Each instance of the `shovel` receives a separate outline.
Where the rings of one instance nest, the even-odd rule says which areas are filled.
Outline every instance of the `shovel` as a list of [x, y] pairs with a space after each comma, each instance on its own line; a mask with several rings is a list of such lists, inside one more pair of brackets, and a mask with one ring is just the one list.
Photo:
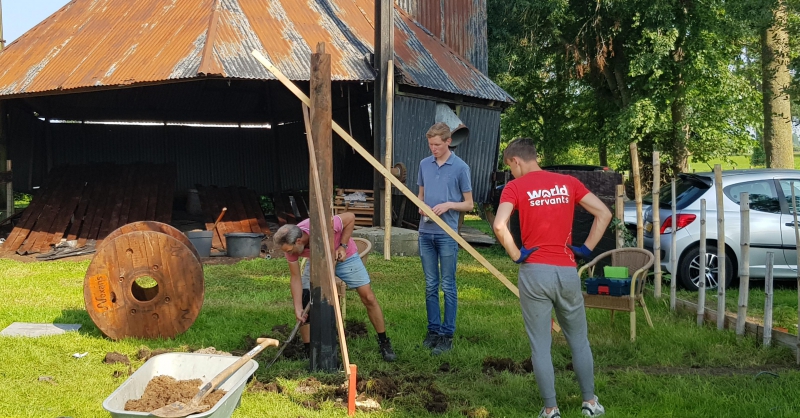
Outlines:
[[183, 417], [209, 409], [212, 406], [201, 404], [205, 397], [210, 394], [213, 390], [266, 347], [275, 346], [279, 346], [279, 341], [274, 339], [265, 338], [256, 346], [234, 363], [215, 376], [212, 380], [203, 385], [189, 403], [185, 404], [178, 401], [155, 410], [151, 412], [152, 415], [163, 418], [174, 418]]
[[[279, 350], [276, 355], [273, 359], [265, 368], [266, 369], [272, 366], [277, 360], [281, 355], [286, 348], [292, 341], [303, 322], [298, 320], [294, 328], [287, 339], [284, 344]], [[309, 302], [304, 309], [303, 314], [307, 314], [310, 309], [311, 305]], [[264, 338], [258, 338], [257, 341], [259, 343], [266, 339]]]

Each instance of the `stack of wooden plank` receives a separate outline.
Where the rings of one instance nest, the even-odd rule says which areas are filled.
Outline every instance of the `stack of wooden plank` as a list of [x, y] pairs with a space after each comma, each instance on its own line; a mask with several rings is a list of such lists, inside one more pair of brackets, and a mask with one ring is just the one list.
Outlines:
[[[369, 227], [373, 226], [374, 202], [374, 191], [363, 189], [347, 189], [337, 188], [335, 192], [334, 207], [333, 205], [334, 215], [344, 212], [352, 212], [355, 216], [355, 224], [358, 226], [364, 226]], [[346, 197], [355, 195], [364, 196], [366, 200], [351, 200]]]
[[118, 227], [134, 221], [151, 220], [168, 223], [171, 219], [176, 177], [175, 165], [161, 165], [140, 163], [129, 165], [101, 164], [95, 165], [65, 166], [53, 169], [44, 184], [24, 211], [18, 223], [0, 249], [0, 253], [16, 252], [21, 255], [49, 252], [52, 245], [58, 244], [62, 239], [77, 240], [77, 247], [83, 247], [89, 242], [99, 242]]
[[[230, 187], [220, 188], [213, 186], [207, 186], [196, 185], [198, 192], [207, 230], [213, 230], [212, 247], [219, 249], [227, 248], [224, 234], [229, 233], [246, 232], [263, 233], [270, 237], [271, 233], [261, 208], [259, 196], [252, 190], [242, 187]], [[223, 208], [227, 208], [226, 212], [215, 228], [214, 223], [219, 216]]]

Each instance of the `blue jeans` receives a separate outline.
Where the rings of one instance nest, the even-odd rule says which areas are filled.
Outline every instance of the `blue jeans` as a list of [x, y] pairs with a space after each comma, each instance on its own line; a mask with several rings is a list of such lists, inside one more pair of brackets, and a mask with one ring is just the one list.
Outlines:
[[[428, 331], [451, 337], [455, 331], [455, 327], [457, 307], [457, 291], [455, 277], [457, 263], [458, 243], [449, 236], [444, 234], [433, 234], [419, 233], [419, 251], [426, 284], [426, 307], [428, 322]], [[444, 295], [445, 308], [444, 313], [444, 322], [441, 321], [441, 313], [439, 301], [439, 290], [440, 284]]]

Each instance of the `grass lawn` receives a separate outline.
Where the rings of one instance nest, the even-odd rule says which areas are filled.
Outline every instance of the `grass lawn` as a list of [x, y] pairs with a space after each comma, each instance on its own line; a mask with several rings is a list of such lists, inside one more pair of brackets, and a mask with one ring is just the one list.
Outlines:
[[[712, 160], [707, 163], [695, 162], [690, 159], [689, 166], [689, 172], [702, 172], [713, 171], [714, 164], [720, 164], [722, 169], [722, 170], [743, 169], [748, 169], [751, 165], [751, 159], [750, 155], [740, 155], [736, 156], [732, 156], [725, 160], [721, 159], [716, 159]], [[795, 169], [800, 169], [800, 154], [794, 154], [794, 165]], [[757, 165], [752, 168], [764, 168], [764, 165]]]
[[[115, 351], [129, 356], [134, 370], [144, 362], [136, 358], [140, 348], [165, 348], [184, 351], [212, 346], [225, 351], [248, 349], [246, 338], [269, 334], [274, 326], [294, 323], [288, 284], [288, 272], [285, 260], [250, 260], [227, 266], [205, 266], [205, 303], [196, 323], [185, 333], [172, 340], [107, 340], [97, 329], [83, 307], [83, 278], [89, 263], [65, 261], [23, 263], [0, 259], [0, 329], [14, 322], [82, 323], [81, 331], [40, 338], [0, 337], [0, 417], [109, 417], [100, 404], [127, 378], [129, 366], [103, 363], [106, 353]], [[459, 310], [455, 351], [433, 358], [420, 344], [425, 334], [424, 283], [419, 258], [397, 257], [387, 262], [378, 254], [371, 255], [367, 266], [387, 320], [387, 329], [400, 359], [394, 364], [381, 361], [371, 326], [368, 337], [348, 339], [351, 361], [357, 363], [367, 397], [383, 392], [381, 412], [358, 412], [361, 417], [533, 417], [542, 408], [534, 376], [517, 367], [512, 371], [483, 370], [486, 357], [507, 358], [518, 364], [531, 356], [516, 297], [465, 252], [461, 251], [458, 270]], [[610, 417], [800, 417], [796, 400], [800, 379], [793, 352], [785, 348], [763, 348], [752, 338], [739, 339], [731, 332], [696, 326], [694, 316], [670, 314], [667, 300], [647, 299], [655, 328], [648, 328], [640, 310], [636, 343], [629, 342], [628, 316], [620, 313], [612, 325], [608, 311], [588, 310], [589, 336], [594, 354], [597, 392]], [[275, 383], [283, 392], [258, 391], [252, 380], [233, 418], [277, 417], [281, 418], [347, 416], [331, 398], [294, 391], [310, 376], [306, 361], [279, 361], [269, 369], [263, 368], [276, 351], [270, 348], [258, 358], [261, 366], [255, 376], [259, 383]], [[580, 417], [580, 395], [572, 368], [570, 352], [562, 333], [554, 337], [553, 354], [559, 403], [563, 417]], [[512, 281], [516, 283], [516, 267], [497, 246], [478, 250]], [[365, 311], [354, 292], [347, 292], [347, 319], [367, 322]], [[344, 375], [314, 375], [323, 384], [341, 384]], [[443, 412], [431, 412], [435, 395]], [[70, 355], [77, 352], [90, 354], [78, 360]], [[467, 222], [481, 229], [480, 221], [472, 219]], [[318, 409], [306, 407], [312, 399]]]

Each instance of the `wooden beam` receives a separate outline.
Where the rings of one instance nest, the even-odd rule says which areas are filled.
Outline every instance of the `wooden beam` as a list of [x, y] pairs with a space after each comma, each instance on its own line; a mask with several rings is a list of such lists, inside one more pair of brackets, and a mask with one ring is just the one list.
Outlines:
[[637, 232], [636, 236], [638, 248], [644, 248], [642, 203], [641, 186], [640, 171], [638, 155], [638, 147], [635, 141], [629, 145], [630, 150], [632, 166], [631, 170], [634, 184], [634, 193], [636, 205], [637, 221], [636, 223], [637, 227]]
[[[388, 102], [387, 78], [389, 74], [389, 61], [394, 59], [394, 0], [374, 0], [374, 54], [373, 65], [376, 75], [374, 84], [373, 119], [373, 128], [374, 148], [373, 155], [376, 160], [381, 160], [384, 155], [386, 142], [386, 129]], [[384, 201], [382, 193], [389, 193], [390, 189], [385, 191], [383, 185], [384, 181], [379, 173], [375, 173], [373, 186], [375, 199], [374, 206], [373, 225], [377, 226], [384, 222]], [[385, 210], [391, 211], [390, 207]]]
[[[386, 137], [385, 168], [391, 171], [393, 159], [393, 111], [394, 89], [394, 69], [393, 60], [390, 59], [388, 65], [388, 71], [386, 79], [387, 89]], [[392, 217], [392, 186], [389, 180], [385, 178], [384, 192], [385, 196], [384, 207], [384, 226], [385, 230], [384, 243], [384, 260], [391, 260], [391, 239]]]
[[330, 55], [325, 53], [325, 43], [318, 43], [317, 52], [311, 55], [311, 75], [310, 82], [311, 104], [310, 115], [307, 107], [303, 105], [303, 112], [310, 158], [310, 217], [311, 235], [310, 240], [311, 296], [312, 300], [311, 319], [311, 371], [333, 372], [338, 370], [338, 362], [334, 354], [338, 329], [338, 335], [345, 371], [349, 372], [349, 359], [335, 281], [335, 269], [333, 263], [333, 252], [339, 244], [333, 242], [330, 235], [331, 227], [333, 185], [332, 176], [332, 147], [331, 64]]

